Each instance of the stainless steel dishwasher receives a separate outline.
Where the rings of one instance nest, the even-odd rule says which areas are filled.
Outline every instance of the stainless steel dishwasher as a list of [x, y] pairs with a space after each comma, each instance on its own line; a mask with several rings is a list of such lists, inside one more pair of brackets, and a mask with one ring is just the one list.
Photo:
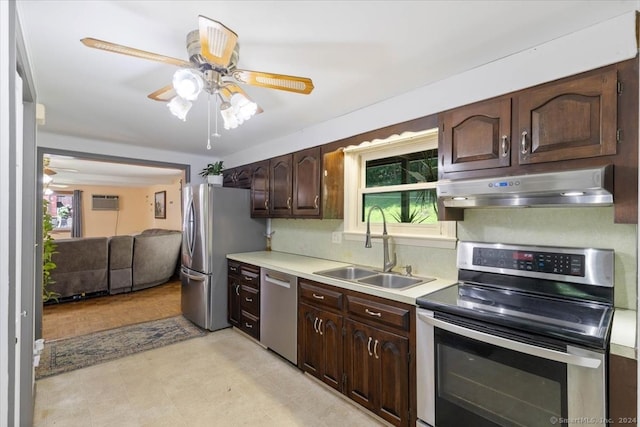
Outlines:
[[297, 364], [297, 277], [280, 272], [261, 268], [261, 286], [260, 341], [264, 345], [288, 360], [293, 364]]

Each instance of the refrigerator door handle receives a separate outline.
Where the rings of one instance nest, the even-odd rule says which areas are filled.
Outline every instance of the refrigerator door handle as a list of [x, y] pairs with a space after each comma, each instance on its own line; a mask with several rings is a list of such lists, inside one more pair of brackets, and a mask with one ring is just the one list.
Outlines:
[[182, 270], [182, 274], [183, 274], [190, 279], [196, 281], [204, 282], [207, 278], [206, 276], [198, 276], [192, 275], [187, 272], [183, 269]]

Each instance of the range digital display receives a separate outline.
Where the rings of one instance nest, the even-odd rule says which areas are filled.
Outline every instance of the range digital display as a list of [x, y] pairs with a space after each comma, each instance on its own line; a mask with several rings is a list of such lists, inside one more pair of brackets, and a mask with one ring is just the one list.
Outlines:
[[546, 252], [525, 251], [505, 249], [487, 248], [479, 248], [477, 247], [473, 249], [473, 265], [499, 268], [504, 269], [520, 270], [536, 272], [584, 277], [585, 273], [585, 257], [581, 254]]

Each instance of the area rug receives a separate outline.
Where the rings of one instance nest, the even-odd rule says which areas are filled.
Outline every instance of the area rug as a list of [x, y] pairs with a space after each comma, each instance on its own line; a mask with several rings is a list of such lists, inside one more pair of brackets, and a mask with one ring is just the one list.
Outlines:
[[205, 335], [207, 331], [196, 326], [182, 316], [168, 318], [147, 322], [75, 337], [46, 342], [40, 358], [40, 362], [36, 370], [36, 379], [39, 379], [113, 360], [125, 356]]

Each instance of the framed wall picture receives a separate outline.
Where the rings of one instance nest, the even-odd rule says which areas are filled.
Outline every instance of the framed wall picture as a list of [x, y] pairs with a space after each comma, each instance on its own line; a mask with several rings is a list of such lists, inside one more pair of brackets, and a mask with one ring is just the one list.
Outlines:
[[166, 219], [166, 191], [155, 192], [154, 215], [156, 219]]

